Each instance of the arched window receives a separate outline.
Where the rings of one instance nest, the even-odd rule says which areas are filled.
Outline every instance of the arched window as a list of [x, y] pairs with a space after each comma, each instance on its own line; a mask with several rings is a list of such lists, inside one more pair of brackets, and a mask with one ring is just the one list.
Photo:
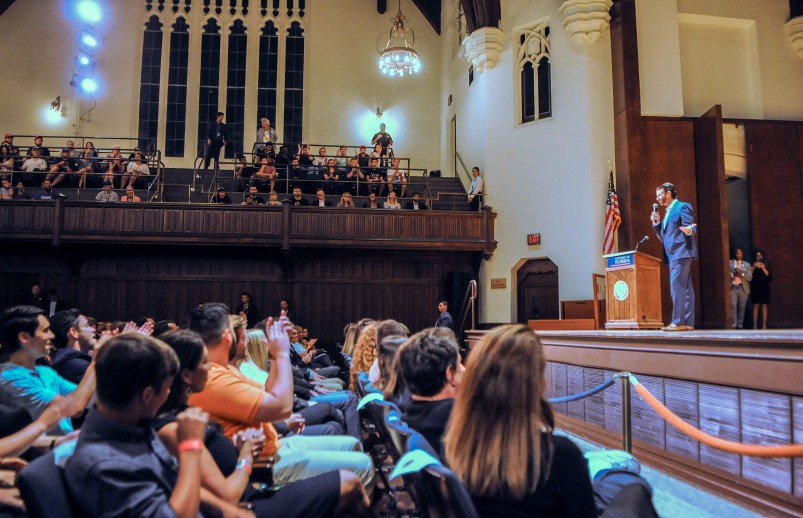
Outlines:
[[286, 41], [285, 86], [284, 99], [285, 103], [284, 114], [283, 141], [294, 146], [302, 141], [303, 119], [303, 91], [304, 69], [304, 31], [299, 22], [293, 22], [288, 30]]
[[267, 117], [276, 128], [277, 77], [278, 59], [278, 30], [272, 21], [268, 21], [263, 28], [260, 36], [259, 55], [258, 100], [258, 118]]
[[201, 51], [198, 120], [198, 156], [202, 156], [206, 139], [206, 127], [211, 123], [218, 108], [220, 61], [220, 45], [221, 41], [220, 28], [214, 19], [209, 19], [204, 27], [204, 31], [201, 37]]
[[184, 157], [186, 115], [187, 78], [189, 47], [189, 38], [188, 25], [183, 17], [179, 17], [173, 25], [173, 30], [170, 37], [170, 53], [167, 98], [166, 134], [165, 143], [165, 156], [170, 157]]
[[242, 153], [245, 109], [246, 65], [247, 51], [247, 38], [246, 29], [242, 21], [238, 19], [230, 27], [230, 32], [228, 42], [228, 67], [226, 91], [227, 98], [225, 114], [228, 127], [228, 142], [225, 153], [225, 158], [232, 158], [238, 153]]
[[139, 115], [138, 135], [139, 145], [143, 150], [155, 145], [158, 133], [159, 94], [160, 82], [162, 46], [162, 24], [157, 16], [153, 14], [145, 26], [142, 55]]
[[521, 124], [547, 118], [552, 116], [551, 93], [551, 80], [548, 18], [514, 30], [514, 62], [518, 65], [516, 69], [518, 77], [516, 81], [517, 123]]

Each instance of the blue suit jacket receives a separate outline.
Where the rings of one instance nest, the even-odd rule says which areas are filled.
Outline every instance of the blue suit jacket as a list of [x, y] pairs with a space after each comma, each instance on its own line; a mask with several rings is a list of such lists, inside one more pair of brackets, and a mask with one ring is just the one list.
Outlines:
[[688, 227], [694, 223], [694, 212], [691, 204], [679, 201], [672, 207], [666, 222], [666, 227], [663, 226], [663, 220], [652, 227], [663, 244], [665, 260], [673, 260], [685, 258], [697, 258], [697, 248], [695, 238], [697, 227], [692, 227], [692, 234], [688, 236], [683, 233], [680, 229], [681, 226]]

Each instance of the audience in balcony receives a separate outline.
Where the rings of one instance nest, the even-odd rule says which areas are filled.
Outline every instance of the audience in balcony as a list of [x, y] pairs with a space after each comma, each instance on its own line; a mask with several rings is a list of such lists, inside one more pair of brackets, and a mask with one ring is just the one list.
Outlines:
[[355, 206], [350, 192], [344, 192], [341, 197], [340, 201], [336, 207], [349, 208], [354, 208]]
[[53, 199], [52, 183], [49, 179], [45, 179], [42, 184], [42, 187], [40, 191], [36, 193], [33, 197], [34, 200], [49, 200]]
[[69, 148], [63, 148], [59, 157], [53, 160], [49, 169], [49, 173], [46, 178], [52, 181], [54, 187], [63, 182], [69, 187], [73, 177], [73, 174], [77, 173], [80, 168], [78, 160], [71, 157]]
[[23, 200], [31, 199], [30, 195], [25, 192], [25, 187], [22, 181], [19, 181], [13, 190], [12, 199]]
[[47, 157], [51, 156], [49, 149], [43, 145], [43, 136], [36, 136], [34, 139], [34, 145], [29, 148], [27, 152], [27, 156], [32, 156], [33, 149], [39, 149], [39, 156], [47, 156]]
[[332, 203], [326, 200], [326, 196], [323, 188], [318, 188], [316, 191], [316, 200], [312, 202], [312, 206], [319, 207], [328, 207], [332, 206]]
[[248, 192], [241, 203], [243, 205], [264, 205], [264, 200], [259, 194], [257, 187], [253, 185], [248, 188]]
[[399, 193], [398, 196], [402, 198], [405, 196], [408, 181], [406, 172], [400, 168], [400, 158], [393, 158], [391, 168], [388, 174], [387, 182], [389, 190], [391, 189]]
[[306, 206], [310, 205], [309, 201], [303, 197], [301, 187], [297, 186], [293, 188], [293, 193], [292, 197], [288, 198], [286, 202], [294, 206]]
[[101, 191], [96, 194], [95, 200], [101, 202], [107, 203], [110, 202], [119, 202], [120, 200], [118, 194], [112, 188], [112, 183], [107, 180], [103, 182], [103, 186]]
[[114, 183], [115, 175], [120, 176], [124, 173], [124, 162], [120, 147], [115, 145], [105, 158], [101, 163], [101, 170], [104, 172], [103, 177], [103, 181], [107, 180]]
[[0, 182], [0, 200], [11, 200], [13, 197], [13, 193], [14, 191], [8, 178], [3, 178]]
[[141, 202], [141, 197], [137, 196], [133, 187], [129, 185], [126, 189], [126, 194], [121, 198], [121, 202], [131, 202], [135, 203], [137, 202]]
[[368, 201], [363, 204], [363, 208], [381, 208], [383, 207], [379, 204], [377, 195], [373, 192], [371, 192], [368, 197]]
[[414, 192], [411, 200], [407, 201], [406, 206], [405, 204], [405, 209], [410, 210], [427, 210], [428, 208], [427, 203], [421, 199], [419, 193]]
[[275, 166], [274, 166], [271, 158], [267, 156], [263, 156], [260, 160], [260, 169], [254, 173], [250, 185], [252, 186], [256, 186], [260, 192], [266, 192], [275, 191], [277, 171]]
[[392, 155], [391, 148], [393, 144], [393, 140], [390, 134], [386, 132], [386, 125], [381, 122], [379, 131], [372, 137], [371, 144], [375, 146], [380, 145], [380, 156], [384, 157]]
[[391, 191], [388, 196], [386, 201], [383, 204], [383, 208], [388, 209], [397, 209], [395, 210], [401, 209], [401, 204], [398, 202], [397, 197], [395, 192]]
[[260, 123], [261, 124], [256, 133], [256, 146], [257, 154], [263, 156], [267, 156], [267, 144], [271, 144], [271, 149], [279, 140], [278, 135], [275, 129], [271, 125], [270, 120], [266, 118], [261, 118]]
[[251, 180], [254, 174], [254, 169], [249, 166], [245, 156], [238, 156], [234, 171], [234, 178], [237, 192], [245, 192], [247, 188], [251, 184]]
[[370, 156], [366, 152], [366, 145], [361, 145], [359, 149], [359, 153], [354, 157], [358, 159], [359, 168], [365, 168], [369, 166]]
[[225, 204], [229, 205], [232, 204], [232, 200], [228, 195], [224, 187], [219, 187], [214, 197], [212, 198], [211, 203]]
[[341, 171], [336, 165], [335, 159], [329, 159], [323, 174], [324, 183], [326, 187], [326, 192], [331, 195], [341, 194], [343, 190], [341, 179]]
[[151, 174], [148, 166], [144, 161], [143, 154], [140, 152], [135, 153], [133, 162], [129, 162], [126, 168], [126, 172], [123, 176], [121, 183], [121, 188], [125, 188], [130, 185], [135, 187], [137, 182]]
[[282, 203], [277, 192], [273, 191], [272, 190], [269, 194], [269, 200], [267, 204], [267, 205], [274, 206], [280, 206], [283, 204]]
[[367, 179], [367, 188], [369, 193], [373, 192], [380, 196], [384, 194], [386, 179], [386, 169], [379, 167], [379, 159], [372, 157], [369, 162], [369, 166], [366, 170], [365, 175]]
[[348, 168], [350, 161], [349, 157], [347, 155], [347, 146], [341, 145], [338, 150], [336, 158], [336, 164], [341, 170], [344, 174], [347, 168]]
[[[41, 172], [48, 171], [48, 166], [46, 161], [40, 157], [40, 148], [33, 148], [32, 155], [27, 158], [23, 159], [21, 167], [22, 172], [20, 176], [24, 183], [28, 185], [33, 185], [39, 183], [41, 180], [36, 173]], [[46, 175], [52, 179], [54, 175]], [[49, 169], [53, 170], [52, 167]]]
[[[92, 175], [95, 171], [99, 169], [97, 160], [98, 154], [92, 142], [88, 141], [85, 146], [85, 149], [80, 153], [79, 168], [77, 172], [79, 179], [77, 187], [82, 188], [87, 187], [87, 174]], [[94, 180], [94, 175], [91, 180], [92, 185], [97, 185]]]

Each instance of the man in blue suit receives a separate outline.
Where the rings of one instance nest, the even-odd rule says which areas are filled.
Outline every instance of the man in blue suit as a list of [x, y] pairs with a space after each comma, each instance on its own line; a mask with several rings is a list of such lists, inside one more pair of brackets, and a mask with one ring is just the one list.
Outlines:
[[694, 211], [691, 204], [678, 201], [675, 185], [668, 183], [664, 183], [656, 189], [656, 199], [659, 205], [666, 209], [663, 219], [660, 218], [656, 204], [650, 218], [656, 234], [663, 245], [665, 261], [669, 263], [670, 275], [670, 287], [673, 306], [671, 323], [662, 329], [666, 331], [693, 330], [695, 319], [695, 297], [691, 277], [691, 262], [698, 257], [695, 237], [697, 226], [694, 222]]

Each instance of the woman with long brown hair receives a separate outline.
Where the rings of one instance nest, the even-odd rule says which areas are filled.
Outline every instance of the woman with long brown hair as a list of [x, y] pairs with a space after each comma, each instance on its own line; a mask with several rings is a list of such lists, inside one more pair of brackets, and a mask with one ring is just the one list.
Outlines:
[[565, 437], [553, 435], [554, 417], [551, 408], [544, 398], [546, 361], [542, 347], [535, 333], [524, 325], [505, 325], [492, 330], [472, 349], [457, 395], [445, 438], [445, 457], [450, 467], [465, 484], [482, 516], [551, 516], [596, 517], [597, 513], [586, 461], [578, 447]]

